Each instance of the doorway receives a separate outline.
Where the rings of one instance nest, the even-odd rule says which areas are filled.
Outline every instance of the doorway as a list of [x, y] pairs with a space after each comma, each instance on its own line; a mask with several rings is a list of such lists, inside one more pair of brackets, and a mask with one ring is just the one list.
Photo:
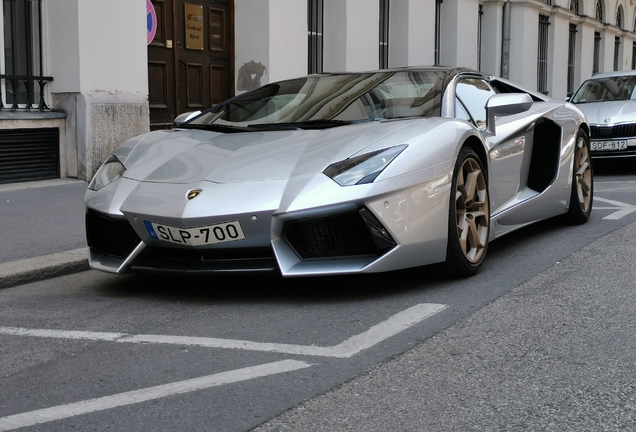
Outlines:
[[234, 95], [234, 38], [233, 23], [234, 0], [152, 0], [155, 11], [157, 25], [154, 38], [148, 46], [148, 66], [150, 121], [150, 130], [171, 128], [175, 117], [181, 113], [205, 109]]

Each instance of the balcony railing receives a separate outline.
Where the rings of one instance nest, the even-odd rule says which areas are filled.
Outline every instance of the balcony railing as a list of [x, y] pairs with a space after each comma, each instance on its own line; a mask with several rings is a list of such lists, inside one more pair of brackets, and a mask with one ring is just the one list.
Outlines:
[[[36, 108], [40, 110], [44, 110], [50, 108], [46, 105], [44, 94], [45, 90], [45, 86], [47, 82], [53, 81], [53, 77], [37, 76], [30, 76], [10, 75], [0, 74], [0, 81], [4, 80], [7, 96], [12, 95], [11, 99], [7, 98], [7, 107], [3, 103], [2, 87], [0, 84], [0, 110], [7, 109], [17, 110], [18, 109], [25, 109], [30, 110]], [[35, 94], [39, 94], [39, 101], [36, 101]], [[39, 87], [39, 93], [36, 92], [36, 82]], [[36, 107], [33, 106], [37, 102], [38, 106]]]

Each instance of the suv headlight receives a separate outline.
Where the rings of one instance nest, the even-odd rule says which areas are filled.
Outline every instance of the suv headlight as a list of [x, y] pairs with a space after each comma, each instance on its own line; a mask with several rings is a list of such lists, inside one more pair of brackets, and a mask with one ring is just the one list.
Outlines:
[[408, 145], [400, 145], [392, 147], [383, 149], [357, 156], [335, 163], [326, 168], [323, 173], [342, 186], [346, 186], [371, 183]]
[[98, 170], [89, 185], [88, 188], [92, 190], [97, 191], [121, 177], [125, 171], [125, 167], [115, 155], [111, 155], [102, 165]]

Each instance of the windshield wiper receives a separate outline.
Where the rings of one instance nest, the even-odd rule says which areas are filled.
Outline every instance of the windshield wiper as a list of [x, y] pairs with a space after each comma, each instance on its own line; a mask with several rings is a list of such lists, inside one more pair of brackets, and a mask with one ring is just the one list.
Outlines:
[[369, 122], [375, 119], [367, 118], [369, 119], [351, 120], [347, 120], [319, 119], [296, 122], [274, 123], [254, 124], [250, 124], [248, 128], [256, 128], [259, 130], [265, 129], [270, 130], [311, 129], [323, 129], [346, 125]]
[[221, 124], [200, 124], [186, 123], [178, 126], [177, 128], [184, 129], [194, 129], [205, 130], [224, 133], [230, 133], [253, 132], [257, 130], [250, 126], [233, 126]]

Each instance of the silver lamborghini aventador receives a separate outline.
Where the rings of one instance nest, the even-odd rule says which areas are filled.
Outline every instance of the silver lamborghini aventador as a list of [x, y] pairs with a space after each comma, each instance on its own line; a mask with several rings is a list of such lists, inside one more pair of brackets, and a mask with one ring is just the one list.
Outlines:
[[489, 241], [531, 223], [559, 215], [570, 223], [581, 224], [590, 217], [593, 195], [588, 126], [582, 113], [573, 105], [524, 90], [510, 82], [463, 68], [419, 67], [355, 73], [327, 73], [272, 83], [240, 95], [193, 116], [172, 130], [150, 132], [125, 142], [105, 161], [91, 182], [85, 196], [87, 237], [92, 268], [113, 273], [139, 272], [194, 273], [272, 271], [287, 276], [379, 272], [438, 263], [448, 275], [467, 276], [475, 273], [484, 261]]

